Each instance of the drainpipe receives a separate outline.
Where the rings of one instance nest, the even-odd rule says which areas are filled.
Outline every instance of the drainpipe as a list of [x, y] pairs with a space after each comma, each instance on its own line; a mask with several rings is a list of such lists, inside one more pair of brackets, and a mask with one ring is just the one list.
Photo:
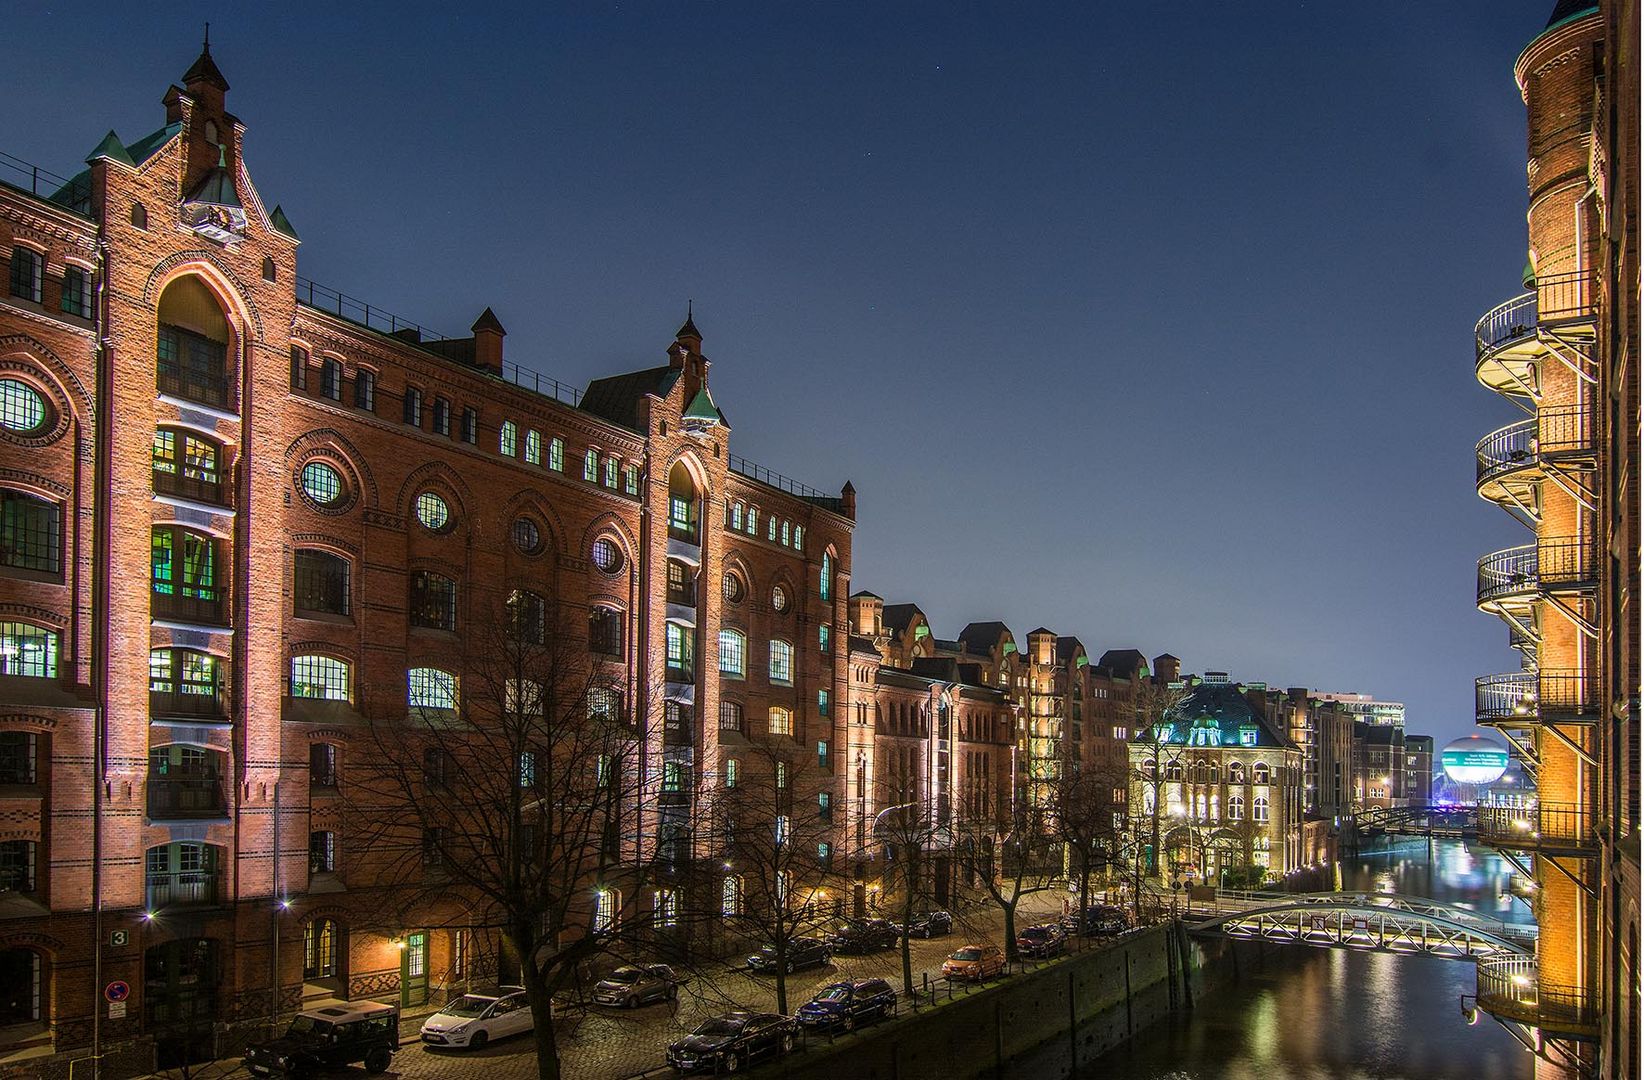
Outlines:
[[96, 416], [92, 434], [95, 459], [94, 473], [93, 650], [92, 676], [95, 705], [94, 725], [91, 907], [93, 944], [92, 1080], [100, 1078], [102, 1050], [101, 1037], [103, 975], [102, 964], [103, 929], [101, 880], [104, 789], [106, 775], [108, 706], [109, 576], [111, 537], [110, 509], [107, 504], [112, 488], [108, 426], [113, 404], [110, 345], [106, 337], [108, 296], [107, 285], [108, 248], [106, 234], [100, 227], [96, 276], [96, 298], [93, 308], [96, 367]]

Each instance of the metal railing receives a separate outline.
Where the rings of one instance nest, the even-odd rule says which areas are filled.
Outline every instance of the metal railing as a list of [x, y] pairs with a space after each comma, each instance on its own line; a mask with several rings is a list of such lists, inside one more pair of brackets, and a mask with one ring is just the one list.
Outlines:
[[1526, 468], [1536, 462], [1538, 450], [1538, 425], [1534, 417], [1501, 428], [1487, 435], [1476, 444], [1476, 481], [1480, 485], [1499, 476]]
[[1544, 276], [1538, 279], [1534, 290], [1519, 295], [1493, 308], [1479, 319], [1475, 327], [1476, 359], [1481, 362], [1497, 351], [1535, 333], [1538, 326], [1591, 319], [1595, 313], [1598, 290], [1596, 271], [1588, 269]]
[[1477, 563], [1477, 602], [1481, 606], [1506, 598], [1556, 587], [1588, 586], [1596, 584], [1600, 562], [1599, 547], [1594, 539], [1579, 537], [1543, 537], [1535, 544], [1517, 546], [1486, 554]]
[[1584, 988], [1547, 983], [1541, 980], [1536, 959], [1519, 957], [1494, 957], [1477, 961], [1477, 997], [1479, 1006], [1492, 1014], [1549, 1030], [1596, 1031], [1598, 1019], [1596, 995]]
[[148, 873], [145, 883], [145, 899], [147, 908], [151, 911], [166, 905], [217, 904], [221, 891], [221, 873], [215, 870], [179, 871], [163, 873]]
[[1528, 849], [1548, 849], [1568, 851], [1597, 850], [1596, 817], [1586, 808], [1571, 803], [1541, 803], [1532, 807], [1480, 806], [1478, 831], [1481, 841], [1494, 845]]
[[229, 379], [222, 372], [205, 372], [176, 367], [162, 363], [156, 370], [156, 384], [158, 392], [219, 409], [232, 409]]
[[582, 392], [579, 388], [569, 385], [513, 363], [505, 361], [502, 366], [502, 378], [515, 385], [572, 406], [576, 406], [580, 403]]
[[150, 717], [176, 717], [219, 720], [228, 718], [227, 698], [220, 689], [215, 693], [197, 693], [151, 690], [149, 696]]
[[316, 310], [332, 314], [361, 326], [387, 334], [406, 337], [416, 344], [425, 339], [442, 340], [445, 336], [423, 326], [361, 300], [300, 276], [295, 279], [295, 295], [298, 302]]
[[184, 595], [177, 592], [169, 593], [153, 592], [151, 596], [151, 617], [158, 619], [211, 626], [229, 626], [226, 598], [220, 592], [211, 597]]
[[1477, 602], [1480, 607], [1507, 597], [1533, 594], [1537, 587], [1537, 548], [1534, 544], [1511, 547], [1487, 554], [1479, 559], [1477, 565]]
[[180, 472], [169, 472], [156, 469], [152, 473], [152, 486], [155, 493], [177, 497], [218, 506], [229, 506], [225, 491], [225, 484], [221, 478], [209, 480], [203, 478], [184, 475]]
[[150, 819], [181, 819], [225, 816], [227, 804], [221, 777], [212, 772], [194, 775], [157, 778], [147, 781], [147, 810]]
[[766, 485], [803, 498], [836, 498], [827, 493], [796, 481], [788, 477], [765, 468], [734, 454], [728, 456], [729, 467], [733, 472]]
[[[89, 177], [75, 181], [51, 172], [15, 156], [0, 151], [0, 182], [43, 199], [51, 199], [59, 204], [84, 213], [89, 210], [91, 191]], [[54, 194], [68, 187], [62, 198], [53, 199]]]
[[1596, 537], [1555, 536], [1540, 538], [1536, 545], [1536, 573], [1542, 588], [1553, 586], [1596, 585], [1601, 563], [1601, 549]]
[[1592, 453], [1596, 448], [1596, 427], [1594, 409], [1588, 405], [1545, 406], [1538, 410], [1539, 432], [1536, 451], [1545, 455], [1581, 452]]
[[1517, 720], [1528, 723], [1548, 720], [1574, 723], [1592, 719], [1597, 713], [1598, 681], [1597, 675], [1572, 669], [1546, 669], [1486, 675], [1475, 680], [1476, 718], [1480, 723], [1497, 723]]

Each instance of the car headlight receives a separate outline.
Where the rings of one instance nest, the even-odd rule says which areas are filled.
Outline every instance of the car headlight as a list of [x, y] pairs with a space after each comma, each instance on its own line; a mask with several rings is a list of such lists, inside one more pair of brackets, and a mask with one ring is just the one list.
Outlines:
[[460, 1034], [465, 1032], [469, 1026], [469, 1023], [465, 1023], [449, 1029], [449, 1034]]

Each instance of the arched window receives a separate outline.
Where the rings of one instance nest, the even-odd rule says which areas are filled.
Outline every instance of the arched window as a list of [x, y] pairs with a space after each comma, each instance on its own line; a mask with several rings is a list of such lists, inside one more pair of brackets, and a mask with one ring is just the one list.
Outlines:
[[1228, 819], [1236, 821], [1243, 821], [1245, 809], [1245, 801], [1242, 794], [1232, 794], [1228, 802]]
[[222, 488], [222, 463], [220, 447], [216, 442], [196, 433], [180, 429], [161, 428], [156, 431], [152, 452], [152, 485], [154, 492], [219, 505], [225, 505], [225, 494]]
[[751, 506], [747, 509], [746, 528], [749, 535], [757, 535], [758, 523], [759, 511], [757, 507]]
[[1269, 822], [1269, 801], [1267, 797], [1258, 795], [1253, 802], [1253, 812], [1252, 817], [1255, 822]]
[[564, 442], [562, 438], [554, 437], [549, 442], [547, 467], [553, 471], [564, 472]]
[[1184, 774], [1183, 766], [1179, 760], [1171, 760], [1166, 763], [1164, 773], [1165, 780], [1170, 781], [1182, 781]]
[[227, 625], [226, 597], [216, 574], [218, 541], [212, 536], [173, 525], [155, 526], [151, 532], [152, 610], [154, 617], [212, 625]]
[[407, 705], [412, 709], [454, 711], [457, 706], [457, 677], [453, 674], [437, 668], [422, 667], [409, 669]]
[[779, 639], [772, 639], [770, 643], [769, 677], [771, 682], [784, 685], [791, 685], [793, 680], [793, 648], [791, 644]]
[[512, 590], [507, 601], [507, 615], [510, 632], [518, 641], [539, 645], [546, 642], [546, 601], [542, 596], [534, 592], [523, 590]]
[[502, 455], [512, 457], [516, 456], [517, 450], [517, 428], [514, 422], [505, 420], [499, 430], [499, 451]]
[[336, 922], [328, 919], [318, 919], [310, 922], [304, 927], [304, 978], [308, 980], [334, 978], [338, 975], [339, 936]]
[[592, 483], [597, 483], [599, 478], [599, 454], [597, 449], [590, 447], [585, 452], [583, 472], [583, 480]]
[[536, 465], [541, 463], [541, 433], [533, 428], [526, 432], [524, 444], [524, 458], [527, 463]]
[[218, 300], [200, 278], [190, 275], [175, 279], [163, 292], [159, 301], [156, 367], [158, 391], [211, 407], [226, 408], [231, 405], [231, 375], [228, 352], [229, 326]]
[[0, 488], [0, 565], [32, 572], [54, 575], [61, 573], [61, 512], [59, 504], [22, 491]]
[[293, 601], [294, 615], [317, 614], [348, 616], [351, 610], [351, 565], [348, 559], [323, 549], [299, 548], [294, 554]]
[[340, 401], [342, 397], [342, 385], [343, 373], [342, 364], [334, 358], [326, 357], [321, 360], [321, 395], [335, 401]]
[[681, 460], [673, 465], [669, 473], [669, 531], [670, 537], [694, 544], [699, 542], [698, 523], [698, 494], [689, 470]]
[[145, 854], [145, 899], [147, 909], [151, 911], [169, 905], [212, 904], [217, 902], [220, 889], [220, 849], [212, 845], [189, 841], [180, 841], [149, 849]]
[[1215, 761], [1211, 761], [1207, 763], [1206, 774], [1206, 781], [1210, 784], [1214, 785], [1219, 783], [1220, 779], [1220, 765]]
[[430, 571], [418, 570], [411, 573], [409, 608], [411, 625], [449, 631], [456, 630], [456, 613], [457, 591], [456, 584], [452, 579]]
[[1270, 783], [1271, 775], [1269, 766], [1264, 762], [1256, 762], [1252, 767], [1252, 779], [1254, 784], [1259, 785], [1266, 785]]
[[291, 668], [291, 697], [348, 701], [350, 696], [350, 668], [346, 662], [325, 655], [300, 655], [292, 657]]
[[727, 525], [731, 529], [738, 532], [742, 531], [744, 508], [740, 502], [735, 502], [730, 505], [728, 509]]
[[820, 598], [825, 601], [830, 600], [831, 598], [833, 567], [831, 555], [825, 552], [822, 558], [819, 579], [819, 586]]
[[722, 915], [729, 917], [737, 916], [742, 914], [742, 902], [743, 890], [742, 879], [738, 876], [726, 876], [722, 882]]
[[1237, 761], [1229, 762], [1228, 769], [1228, 783], [1236, 785], [1245, 783], [1245, 771], [1243, 763]]
[[718, 641], [719, 649], [718, 656], [719, 670], [722, 675], [738, 678], [744, 678], [746, 671], [746, 636], [734, 629], [723, 629], [719, 632]]
[[1155, 774], [1155, 762], [1150, 758], [1146, 758], [1141, 761], [1139, 768], [1141, 774], [1143, 778], [1151, 780]]
[[768, 716], [768, 730], [770, 734], [792, 736], [793, 732], [792, 712], [788, 709], [780, 706], [774, 706], [769, 709]]

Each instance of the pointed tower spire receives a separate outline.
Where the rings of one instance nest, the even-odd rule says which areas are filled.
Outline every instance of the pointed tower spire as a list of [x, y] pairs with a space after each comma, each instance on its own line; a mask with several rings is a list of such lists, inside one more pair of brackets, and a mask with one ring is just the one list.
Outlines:
[[692, 351], [699, 351], [702, 343], [702, 336], [694, 324], [693, 312], [694, 302], [688, 299], [687, 319], [676, 333], [676, 339], [690, 347]]
[[201, 54], [183, 76], [183, 85], [192, 92], [198, 93], [198, 86], [202, 84], [212, 86], [220, 93], [226, 93], [229, 89], [229, 85], [211, 56], [209, 44], [209, 23], [207, 23], [204, 41]]

